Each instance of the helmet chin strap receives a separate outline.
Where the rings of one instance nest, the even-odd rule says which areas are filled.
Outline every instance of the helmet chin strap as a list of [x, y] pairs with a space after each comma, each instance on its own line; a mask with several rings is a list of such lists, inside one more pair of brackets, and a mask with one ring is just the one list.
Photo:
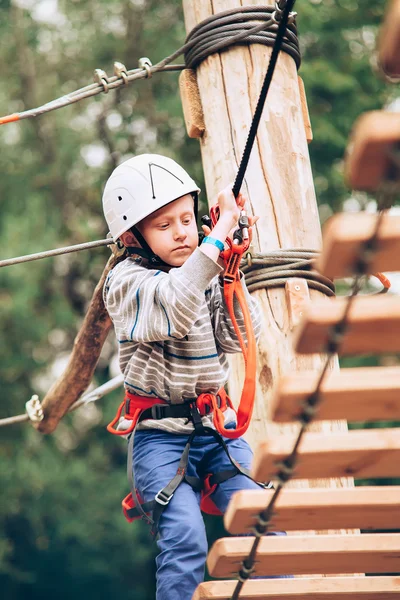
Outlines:
[[172, 267], [168, 263], [164, 262], [159, 256], [154, 253], [142, 235], [136, 227], [132, 227], [132, 230], [138, 242], [140, 243], [141, 247], [134, 247], [130, 246], [126, 247], [127, 251], [130, 255], [138, 255], [148, 260], [151, 265], [158, 266], [163, 266]]

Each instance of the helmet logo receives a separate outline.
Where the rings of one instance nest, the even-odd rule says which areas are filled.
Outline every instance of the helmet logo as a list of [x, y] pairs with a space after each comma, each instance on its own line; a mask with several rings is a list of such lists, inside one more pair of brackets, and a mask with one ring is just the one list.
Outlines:
[[178, 177], [173, 173], [164, 167], [155, 163], [153, 163], [149, 162], [149, 168], [150, 178], [152, 190], [152, 198], [154, 199], [156, 198], [154, 184], [152, 172], [152, 167], [157, 167], [165, 171], [171, 175], [183, 184], [185, 183]]

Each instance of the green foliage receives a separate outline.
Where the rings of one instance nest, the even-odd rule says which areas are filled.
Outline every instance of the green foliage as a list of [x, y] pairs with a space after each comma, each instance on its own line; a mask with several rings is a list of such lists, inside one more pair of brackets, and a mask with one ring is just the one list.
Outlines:
[[[2, 498], [0, 506], [0, 583], [3, 597], [9, 600], [60, 598], [66, 600], [78, 594], [105, 600], [115, 596], [143, 600], [154, 597], [154, 549], [144, 525], [127, 526], [118, 507], [119, 498], [127, 491], [124, 441], [114, 439], [103, 430], [121, 396], [115, 393], [88, 409], [67, 417], [51, 437], [41, 437], [27, 424], [3, 428], [0, 455]], [[176, 73], [164, 73], [116, 92], [85, 101], [30, 121], [23, 121], [1, 127], [0, 232], [4, 258], [105, 237], [106, 231], [100, 203], [102, 186], [113, 167], [123, 158], [144, 151], [167, 153], [183, 164], [204, 187], [198, 141], [186, 138], [178, 89]], [[1, 67], [0, 114], [4, 115], [35, 107], [90, 83], [92, 70], [101, 67], [111, 74], [115, 59], [133, 68], [142, 55], [156, 62], [183, 44], [185, 33], [181, 3], [177, 0], [160, 3], [153, 0], [91, 0], [53, 3], [0, 1]], [[314, 135], [310, 149], [319, 201], [336, 211], [348, 194], [342, 179], [342, 158], [353, 121], [363, 111], [381, 107], [390, 97], [390, 91], [373, 71], [373, 43], [384, 9], [382, 3], [365, 0], [300, 0], [297, 9], [303, 56], [301, 74], [305, 82]], [[23, 412], [25, 402], [36, 392], [43, 396], [57, 375], [60, 362], [70, 350], [95, 285], [109, 253], [102, 249], [0, 269], [0, 329], [3, 341], [0, 348], [1, 418]], [[95, 376], [98, 385], [110, 378], [109, 362], [116, 349], [111, 337], [105, 347]], [[210, 518], [211, 536], [220, 533]]]

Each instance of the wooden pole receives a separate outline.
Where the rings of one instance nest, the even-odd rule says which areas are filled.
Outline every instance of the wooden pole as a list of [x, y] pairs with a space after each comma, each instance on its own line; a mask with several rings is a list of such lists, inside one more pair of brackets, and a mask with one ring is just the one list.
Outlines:
[[[253, 238], [254, 252], [266, 252], [283, 248], [304, 248], [320, 250], [321, 246], [321, 232], [307, 143], [298, 77], [294, 60], [288, 55], [281, 51], [242, 189], [248, 199], [249, 213], [260, 216]], [[209, 204], [214, 203], [218, 191], [234, 180], [267, 68], [272, 49], [258, 44], [239, 46], [209, 57], [198, 66], [196, 74], [203, 112], [204, 128], [200, 141]], [[272, 431], [287, 431], [289, 426], [273, 426], [269, 420], [269, 406], [273, 390], [280, 375], [300, 370], [320, 370], [323, 358], [318, 355], [296, 356], [292, 344], [292, 330], [301, 315], [301, 301], [309, 296], [313, 299], [323, 296], [320, 292], [309, 290], [304, 280], [291, 280], [285, 290], [279, 288], [254, 292], [260, 301], [263, 314], [263, 331], [258, 346], [258, 382], [255, 408], [251, 427], [246, 437], [253, 448]], [[187, 32], [191, 31], [194, 26], [211, 15], [246, 4], [265, 4], [257, 0], [182, 0]], [[243, 362], [239, 355], [231, 360], [231, 375], [229, 381], [229, 391], [234, 401], [239, 398], [243, 379]], [[328, 432], [348, 429], [345, 422], [324, 422], [313, 426], [315, 430]], [[327, 480], [317, 485], [339, 487], [350, 485], [352, 480]]]

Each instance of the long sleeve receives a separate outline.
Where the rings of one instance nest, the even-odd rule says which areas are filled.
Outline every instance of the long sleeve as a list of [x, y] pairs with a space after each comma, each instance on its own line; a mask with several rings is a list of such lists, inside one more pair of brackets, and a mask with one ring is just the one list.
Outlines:
[[[236, 353], [241, 351], [240, 345], [237, 337], [226, 305], [224, 300], [223, 287], [218, 281], [212, 289], [212, 294], [210, 300], [211, 309], [214, 326], [214, 332], [217, 343], [223, 352], [228, 353]], [[241, 283], [249, 309], [256, 339], [258, 340], [261, 332], [261, 314], [258, 302], [248, 291], [242, 276]], [[235, 297], [234, 304], [234, 308], [235, 314], [239, 328], [245, 340], [246, 341], [244, 321], [239, 303]]]
[[170, 339], [182, 339], [187, 335], [199, 316], [199, 311], [204, 302], [204, 294], [212, 279], [221, 271], [221, 267], [197, 249], [181, 267], [171, 269], [168, 274], [162, 271], [149, 270], [139, 266], [129, 259], [116, 267], [107, 281], [104, 290], [104, 295], [106, 307], [117, 328], [125, 334], [127, 340], [118, 340], [142, 343], [157, 342]]

